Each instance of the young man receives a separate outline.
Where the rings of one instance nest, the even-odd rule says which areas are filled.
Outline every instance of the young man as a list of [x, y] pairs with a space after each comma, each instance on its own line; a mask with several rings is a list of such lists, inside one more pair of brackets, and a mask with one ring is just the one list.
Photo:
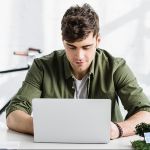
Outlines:
[[[116, 58], [112, 56], [106, 51], [98, 48], [100, 42], [99, 29], [99, 19], [96, 13], [88, 4], [84, 4], [82, 7], [78, 6], [72, 7], [67, 10], [62, 19], [61, 25], [62, 35], [62, 39], [65, 50], [55, 51], [48, 55], [41, 58], [35, 59], [30, 69], [22, 86], [16, 95], [12, 99], [10, 104], [7, 109], [7, 126], [11, 129], [20, 132], [31, 134], [33, 134], [33, 121], [30, 115], [32, 111], [31, 102], [33, 98], [41, 97], [45, 98], [49, 97], [56, 98], [96, 98], [94, 99], [108, 98], [112, 100], [112, 112], [110, 137], [113, 139], [123, 136], [127, 136], [134, 135], [135, 126], [141, 122], [145, 122], [150, 123], [150, 102], [137, 83], [136, 79], [124, 60], [120, 58]], [[124, 107], [128, 112], [124, 121], [122, 117], [119, 108], [118, 100], [119, 96]]]

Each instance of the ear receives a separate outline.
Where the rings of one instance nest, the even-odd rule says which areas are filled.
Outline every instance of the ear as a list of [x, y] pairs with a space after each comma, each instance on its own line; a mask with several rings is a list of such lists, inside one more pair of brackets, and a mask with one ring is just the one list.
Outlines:
[[100, 35], [101, 34], [98, 34], [96, 40], [96, 48], [98, 48], [101, 40]]

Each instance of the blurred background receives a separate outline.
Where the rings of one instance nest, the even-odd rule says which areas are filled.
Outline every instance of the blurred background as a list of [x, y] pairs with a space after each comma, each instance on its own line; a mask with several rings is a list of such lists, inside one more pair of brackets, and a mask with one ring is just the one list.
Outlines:
[[13, 53], [15, 51], [24, 51], [31, 47], [41, 49], [45, 53], [51, 53], [53, 50], [62, 49], [63, 47], [61, 39], [61, 19], [66, 10], [72, 5], [79, 4], [88, 3], [95, 9], [99, 16], [100, 20], [100, 29], [101, 41], [100, 48], [106, 49], [108, 51], [113, 55], [117, 57], [123, 57], [127, 62], [127, 63], [133, 71], [139, 83], [143, 88], [146, 94], [150, 97], [150, 0], [0, 0], [0, 70], [4, 70], [8, 67], [25, 66], [28, 62], [28, 58], [24, 56], [14, 56]]

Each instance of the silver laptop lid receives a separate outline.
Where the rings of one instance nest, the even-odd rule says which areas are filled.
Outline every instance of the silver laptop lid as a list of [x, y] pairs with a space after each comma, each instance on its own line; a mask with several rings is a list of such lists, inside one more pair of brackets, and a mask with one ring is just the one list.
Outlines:
[[38, 99], [33, 99], [32, 103], [33, 111], [34, 136], [34, 141], [37, 142], [54, 142], [77, 143], [108, 143], [110, 139], [110, 131], [111, 109], [111, 100], [107, 99], [81, 99], [77, 100], [73, 99], [52, 99], [48, 98], [46, 99], [40, 98], [36, 98]]

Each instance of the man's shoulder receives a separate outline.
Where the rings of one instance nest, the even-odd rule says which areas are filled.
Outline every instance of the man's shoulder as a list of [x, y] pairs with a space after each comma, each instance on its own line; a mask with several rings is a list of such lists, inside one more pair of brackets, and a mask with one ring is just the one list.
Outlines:
[[35, 61], [41, 62], [45, 63], [43, 62], [48, 62], [49, 63], [55, 61], [61, 61], [61, 58], [63, 58], [65, 54], [65, 50], [61, 49], [63, 50], [55, 50], [50, 53], [51, 54], [44, 55], [41, 57], [35, 59]]
[[125, 58], [117, 57], [116, 57], [111, 54], [106, 50], [98, 48], [96, 50], [96, 54], [97, 60], [98, 58], [101, 63], [102, 63], [106, 62], [104, 63], [107, 63], [108, 66], [108, 64], [112, 67], [113, 66], [114, 67], [118, 67], [123, 64], [127, 62], [123, 59]]

